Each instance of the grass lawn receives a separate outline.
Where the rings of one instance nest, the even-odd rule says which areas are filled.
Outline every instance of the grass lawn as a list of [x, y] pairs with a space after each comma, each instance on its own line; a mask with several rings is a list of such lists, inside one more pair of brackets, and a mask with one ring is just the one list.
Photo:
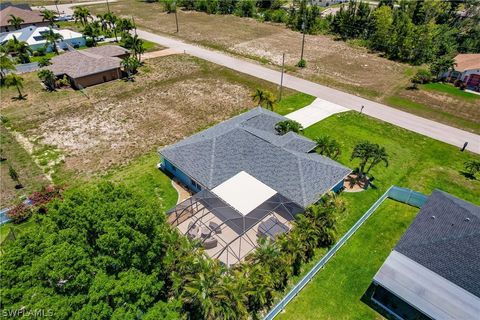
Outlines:
[[49, 53], [45, 53], [45, 55], [41, 56], [31, 56], [30, 58], [30, 62], [38, 62], [43, 58], [49, 58], [49, 59], [53, 58], [56, 54], [53, 52], [47, 52]]
[[307, 94], [301, 93], [295, 93], [281, 99], [282, 100], [274, 105], [274, 111], [282, 115], [285, 115], [292, 112], [304, 107], [312, 103], [316, 98]]
[[[419, 115], [419, 116], [437, 121], [463, 129], [479, 134], [480, 134], [480, 126], [478, 122], [474, 119], [469, 119], [465, 117], [461, 116], [457, 116], [451, 113], [445, 111], [439, 110], [434, 110], [430, 107], [422, 103], [416, 102], [410, 99], [393, 95], [385, 99], [385, 102], [389, 105], [413, 114]], [[458, 111], [461, 113], [462, 109], [460, 106]], [[462, 93], [469, 94], [469, 93], [462, 92]]]
[[[332, 116], [306, 129], [305, 135], [312, 138], [322, 135], [330, 135], [342, 144], [342, 152], [338, 161], [352, 168], [358, 165], [357, 161], [350, 161], [350, 155], [354, 145], [363, 139], [384, 145], [389, 155], [389, 167], [377, 166], [370, 173], [375, 177], [374, 184], [376, 188], [358, 193], [344, 193], [340, 196], [345, 200], [347, 209], [338, 222], [338, 235], [342, 236], [386, 190], [389, 186], [394, 185], [410, 188], [428, 195], [433, 189], [438, 188], [473, 203], [480, 204], [480, 180], [469, 180], [462, 175], [463, 163], [470, 159], [480, 159], [480, 156], [468, 152], [462, 153], [455, 147], [354, 112], [348, 112]], [[371, 278], [385, 257], [385, 250], [389, 251], [412, 219], [416, 209], [390, 201], [394, 208], [383, 208], [387, 216], [395, 212], [394, 222], [389, 219], [379, 219], [373, 230], [385, 230], [381, 239], [375, 239], [365, 235], [365, 239], [375, 246], [379, 256], [364, 258], [357, 258], [367, 255], [353, 249], [340, 264], [346, 269], [350, 263], [355, 264], [357, 260], [366, 264], [373, 260], [371, 270], [366, 268], [364, 277], [349, 284], [349, 279], [356, 279], [360, 275], [335, 272], [335, 280], [330, 273], [322, 275], [326, 271], [340, 268], [332, 261], [310, 283], [280, 318], [284, 319], [315, 318], [321, 319], [368, 318], [374, 319], [380, 316], [363, 310], [362, 316], [357, 316], [357, 306], [362, 303], [358, 301], [367, 287]], [[343, 250], [348, 250], [349, 242], [346, 247], [340, 249], [338, 256], [343, 256]], [[307, 272], [314, 262], [303, 267], [303, 273]], [[394, 232], [389, 228], [392, 223], [400, 230]], [[325, 253], [319, 250], [315, 262]], [[341, 296], [352, 297], [341, 301], [338, 306]], [[361, 272], [351, 267], [351, 272]], [[373, 217], [379, 216], [377, 211]], [[336, 267], [330, 269], [331, 264]]]
[[451, 96], [469, 101], [471, 101], [480, 100], [480, 95], [478, 95], [463, 91], [451, 84], [438, 82], [436, 83], [431, 83], [419, 86], [423, 89], [430, 91], [434, 91], [438, 92], [445, 93]]
[[363, 303], [360, 299], [370, 284], [373, 277], [410, 223], [414, 218], [419, 209], [391, 200], [386, 200], [377, 210], [342, 248], [328, 264], [315, 277], [310, 284], [286, 307], [286, 312], [279, 315], [277, 319], [378, 319], [382, 317]]

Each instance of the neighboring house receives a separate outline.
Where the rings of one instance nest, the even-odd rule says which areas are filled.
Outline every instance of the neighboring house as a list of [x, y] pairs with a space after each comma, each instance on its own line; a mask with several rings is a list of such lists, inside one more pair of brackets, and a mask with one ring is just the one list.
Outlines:
[[460, 54], [455, 57], [455, 64], [454, 69], [448, 72], [443, 75], [444, 78], [448, 78], [452, 81], [459, 79], [465, 84], [467, 88], [480, 92], [480, 54]]
[[3, 5], [0, 11], [0, 32], [10, 32], [16, 29], [7, 21], [11, 18], [11, 15], [21, 18], [23, 22], [20, 26], [19, 30], [28, 26], [48, 26], [49, 22], [44, 20], [40, 12], [32, 10], [28, 6], [12, 5]]
[[[0, 44], [3, 44], [14, 37], [19, 41], [25, 41], [29, 46], [32, 50], [36, 50], [41, 47], [45, 47], [46, 43], [44, 36], [44, 34], [49, 31], [49, 27], [41, 27], [29, 26], [21, 29], [0, 35]], [[81, 33], [76, 32], [66, 29], [51, 29], [56, 33], [62, 35], [63, 39], [58, 41], [57, 44], [58, 48], [66, 50], [69, 45], [73, 47], [81, 47], [86, 45], [86, 40]], [[47, 48], [47, 52], [53, 51], [53, 48], [50, 44]]]
[[348, 2], [348, 0], [312, 0], [312, 5], [314, 5], [324, 7], [333, 5], [343, 3]]
[[205, 251], [211, 256], [217, 258], [228, 266], [240, 261], [258, 245], [256, 239], [260, 236], [268, 236], [274, 239], [277, 234], [289, 231], [297, 213], [303, 212], [306, 207], [316, 202], [328, 191], [339, 191], [343, 186], [344, 178], [352, 171], [335, 161], [314, 152], [316, 142], [292, 132], [279, 136], [274, 129], [275, 124], [287, 118], [259, 107], [221, 123], [172, 145], [165, 147], [159, 151], [161, 159], [160, 167], [185, 185], [196, 194], [183, 202], [169, 212], [169, 222], [178, 227], [181, 232], [192, 237], [190, 227], [211, 221], [226, 228], [216, 238], [219, 243]]
[[52, 65], [45, 67], [53, 72], [58, 77], [66, 75], [69, 79], [73, 88], [79, 89], [109, 81], [118, 79], [122, 77], [122, 72], [120, 66], [121, 61], [120, 56], [128, 55], [128, 50], [120, 47], [107, 45], [101, 47], [90, 48], [83, 50], [73, 50], [54, 57], [51, 60]]
[[373, 279], [372, 285], [367, 292], [367, 297], [376, 310], [381, 310], [389, 319], [478, 319], [480, 315], [480, 207], [435, 189], [422, 207], [416, 218], [406, 231]]

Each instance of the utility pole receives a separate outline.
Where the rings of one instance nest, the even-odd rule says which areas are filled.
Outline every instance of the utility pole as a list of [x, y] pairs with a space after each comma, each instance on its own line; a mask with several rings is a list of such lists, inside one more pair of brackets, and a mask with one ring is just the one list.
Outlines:
[[285, 54], [284, 52], [282, 58], [282, 63], [281, 76], [280, 89], [278, 101], [281, 101], [282, 97], [283, 86], [284, 70]]
[[60, 1], [56, 0], [55, 3], [56, 8], [57, 10], [57, 14], [60, 15], [59, 9], [58, 6], [58, 2]]
[[305, 14], [303, 15], [302, 30], [303, 35], [302, 38], [302, 44], [301, 53], [301, 57], [300, 61], [303, 61], [304, 51], [305, 35]]
[[106, 0], [107, 8], [108, 13], [110, 13], [109, 3], [108, 0]]
[[175, 16], [176, 28], [176, 33], [180, 32], [179, 31], [178, 19], [177, 14], [177, 9], [176, 0], [174, 3], [174, 12]]

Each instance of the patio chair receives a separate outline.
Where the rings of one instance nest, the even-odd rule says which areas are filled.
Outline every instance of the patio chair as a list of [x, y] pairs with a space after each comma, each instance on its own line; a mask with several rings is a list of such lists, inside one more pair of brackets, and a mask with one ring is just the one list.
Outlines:
[[216, 247], [218, 242], [216, 238], [210, 237], [206, 239], [205, 240], [203, 243], [204, 248], [208, 250]]
[[193, 239], [198, 237], [199, 228], [197, 226], [193, 226], [192, 228], [188, 230], [187, 235], [187, 236], [189, 239]]
[[210, 221], [209, 224], [210, 229], [214, 231], [217, 234], [221, 234], [222, 232], [222, 231], [219, 224], [215, 223], [217, 222]]

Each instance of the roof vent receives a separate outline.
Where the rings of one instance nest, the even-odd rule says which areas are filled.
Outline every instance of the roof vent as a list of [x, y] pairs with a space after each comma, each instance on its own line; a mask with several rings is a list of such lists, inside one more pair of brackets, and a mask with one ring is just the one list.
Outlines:
[[470, 222], [471, 219], [468, 217], [466, 218], [465, 219], [466, 222]]
[[431, 218], [432, 219], [436, 219], [436, 216], [432, 215]]

